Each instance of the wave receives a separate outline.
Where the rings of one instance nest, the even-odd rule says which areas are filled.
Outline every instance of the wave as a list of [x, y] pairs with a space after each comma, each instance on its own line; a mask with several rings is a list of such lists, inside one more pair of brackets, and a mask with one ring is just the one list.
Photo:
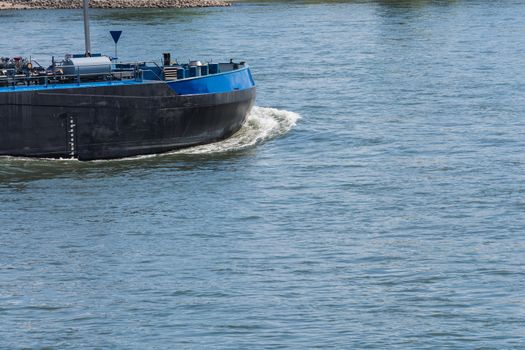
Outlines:
[[229, 138], [219, 142], [182, 149], [169, 154], [205, 154], [222, 153], [242, 150], [253, 147], [256, 145], [285, 134], [292, 129], [300, 118], [299, 114], [289, 111], [272, 108], [255, 106], [252, 110], [242, 128], [236, 133]]
[[[201, 155], [210, 154], [210, 155], [244, 150], [255, 146], [268, 140], [284, 135], [292, 129], [300, 118], [299, 114], [289, 111], [272, 108], [255, 106], [247, 117], [246, 121], [240, 130], [229, 138], [219, 142], [186, 148], [175, 151], [159, 154], [144, 155], [111, 160], [97, 160], [88, 163], [110, 162], [154, 158], [169, 155]], [[79, 163], [78, 159], [62, 159], [34, 158], [2, 156], [0, 161], [9, 162], [47, 162], [67, 164], [72, 162]]]

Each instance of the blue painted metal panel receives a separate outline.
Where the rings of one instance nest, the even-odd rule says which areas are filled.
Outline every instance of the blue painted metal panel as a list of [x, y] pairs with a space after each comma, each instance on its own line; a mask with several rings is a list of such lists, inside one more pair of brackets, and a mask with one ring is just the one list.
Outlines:
[[210, 74], [215, 74], [220, 73], [220, 71], [219, 64], [215, 63], [209, 63], [209, 70]]
[[[228, 92], [236, 90], [243, 90], [255, 86], [249, 67], [238, 70], [222, 73], [169, 82], [168, 85], [176, 92], [181, 95], [207, 94]], [[151, 83], [156, 81], [149, 80], [139, 81], [130, 80], [126, 81], [88, 82], [78, 84], [74, 83], [68, 84], [58, 84], [22, 86], [10, 87], [0, 87], [0, 93], [4, 93], [19, 91], [49, 90], [108, 86], [123, 85], [135, 85]], [[185, 73], [189, 75], [189, 70]]]
[[151, 81], [144, 81], [142, 82], [138, 81], [130, 80], [128, 81], [99, 82], [89, 82], [77, 84], [78, 83], [66, 84], [59, 84], [39, 85], [24, 86], [8, 87], [0, 87], [0, 93], [5, 92], [30, 91], [41, 90], [66, 89], [76, 88], [95, 87], [106, 86], [129, 85], [135, 85], [142, 84], [151, 83]]
[[144, 80], [158, 80], [162, 81], [163, 79], [163, 72], [161, 68], [160, 67], [152, 66], [144, 66], [139, 68], [143, 69], [142, 70], [143, 74], [142, 76]]
[[199, 76], [200, 71], [199, 67], [195, 66], [191, 66], [189, 69], [190, 73], [190, 77], [195, 77]]
[[204, 94], [229, 92], [235, 90], [244, 90], [255, 86], [255, 84], [250, 71], [249, 68], [244, 68], [237, 70], [214, 75], [210, 75], [189, 79], [169, 82], [168, 85], [180, 95]]

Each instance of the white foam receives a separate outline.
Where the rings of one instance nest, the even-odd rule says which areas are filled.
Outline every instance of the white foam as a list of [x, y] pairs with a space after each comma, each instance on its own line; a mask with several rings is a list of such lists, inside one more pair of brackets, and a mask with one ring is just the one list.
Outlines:
[[[192, 155], [221, 153], [244, 150], [266, 141], [280, 136], [285, 134], [295, 126], [301, 115], [293, 112], [271, 108], [255, 106], [247, 117], [246, 121], [240, 130], [229, 138], [219, 142], [198, 146], [186, 148], [177, 151], [160, 154], [154, 154], [137, 156], [110, 160], [109, 161], [122, 161], [146, 159], [167, 155]], [[58, 159], [36, 158], [14, 157], [7, 156], [0, 158], [9, 161], [50, 161], [63, 163], [78, 162], [76, 159]], [[96, 160], [92, 162], [109, 162], [106, 160]]]
[[243, 150], [254, 146], [263, 142], [280, 136], [285, 134], [295, 126], [301, 115], [293, 112], [273, 108], [261, 107], [256, 106], [252, 110], [242, 128], [235, 134], [229, 138], [219, 142], [183, 149], [170, 154], [207, 154], [220, 153]]

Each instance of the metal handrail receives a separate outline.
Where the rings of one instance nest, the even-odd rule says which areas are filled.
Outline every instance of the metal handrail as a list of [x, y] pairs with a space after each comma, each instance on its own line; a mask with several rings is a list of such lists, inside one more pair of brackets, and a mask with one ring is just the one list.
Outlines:
[[[162, 69], [155, 61], [142, 61], [140, 62], [122, 62], [112, 63], [106, 71], [107, 65], [91, 65], [80, 67], [73, 65], [65, 65], [59, 64], [51, 67], [51, 70], [44, 71], [43, 74], [29, 75], [27, 73], [23, 76], [15, 74], [5, 76], [7, 85], [14, 89], [22, 83], [25, 86], [34, 85], [47, 87], [50, 83], [53, 85], [75, 81], [80, 84], [83, 78], [91, 76], [104, 76], [110, 79], [110, 82], [116, 80], [135, 80], [142, 81], [145, 70], [151, 73], [159, 80], [164, 80], [151, 69], [147, 69], [148, 64], [153, 64], [161, 71]], [[132, 73], [129, 78], [116, 78], [113, 73], [126, 72]], [[87, 69], [105, 68], [98, 72], [93, 72], [81, 73], [82, 68]], [[63, 72], [73, 68], [76, 70], [75, 74], [64, 74]], [[127, 66], [130, 68], [116, 68], [117, 65]]]
[[[139, 81], [143, 81], [145, 72], [151, 73], [156, 80], [161, 81], [165, 80], [162, 73], [164, 67], [159, 66], [155, 61], [138, 61], [133, 62], [113, 62], [110, 64], [100, 64], [88, 65], [80, 67], [73, 65], [65, 65], [61, 62], [52, 66], [46, 70], [40, 70], [41, 74], [34, 74], [36, 71], [30, 71], [30, 74], [26, 73], [22, 76], [17, 74], [5, 75], [0, 78], [0, 85], [15, 88], [20, 85], [28, 86], [32, 85], [41, 86], [46, 86], [76, 82], [80, 86], [84, 77], [96, 77], [94, 76], [104, 77], [104, 81], [114, 82], [114, 80], [121, 81], [128, 81], [132, 80]], [[81, 73], [81, 69], [95, 69], [102, 68], [99, 72], [93, 72]], [[63, 74], [72, 69], [77, 71], [73, 74]], [[128, 77], [121, 74], [119, 78], [117, 74], [124, 72], [130, 73]], [[162, 75], [157, 74], [151, 65], [155, 66]], [[34, 61], [41, 67], [39, 63]]]

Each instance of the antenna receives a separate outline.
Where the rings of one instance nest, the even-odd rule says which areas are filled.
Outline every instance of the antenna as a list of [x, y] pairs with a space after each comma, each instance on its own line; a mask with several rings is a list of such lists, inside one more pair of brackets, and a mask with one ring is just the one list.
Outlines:
[[83, 10], [84, 24], [85, 44], [85, 56], [87, 57], [91, 56], [91, 41], [90, 37], [89, 18], [88, 10], [89, 6], [89, 0], [83, 0]]

